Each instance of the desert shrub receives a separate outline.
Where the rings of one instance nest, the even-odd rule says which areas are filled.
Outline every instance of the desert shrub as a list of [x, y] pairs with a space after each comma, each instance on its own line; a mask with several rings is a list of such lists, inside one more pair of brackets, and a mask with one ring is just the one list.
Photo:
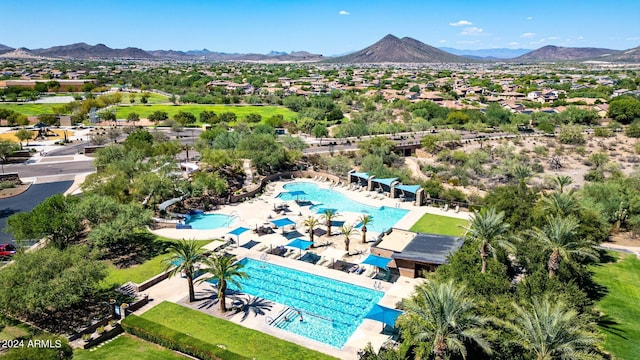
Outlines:
[[0, 189], [16, 188], [15, 187], [15, 183], [11, 181], [3, 181], [1, 182], [0, 183]]
[[604, 127], [596, 127], [594, 130], [594, 136], [599, 137], [609, 137], [613, 136], [613, 132], [609, 129]]
[[577, 146], [575, 150], [576, 153], [582, 156], [585, 156], [586, 154], [586, 148], [583, 146]]
[[536, 146], [535, 146], [533, 150], [535, 154], [542, 156], [546, 156], [548, 153], [548, 148], [544, 146], [538, 145]]
[[539, 163], [535, 163], [531, 165], [531, 170], [536, 173], [542, 173], [544, 172], [544, 168], [542, 164]]
[[582, 133], [582, 127], [577, 125], [566, 125], [561, 127], [558, 137], [559, 141], [563, 144], [581, 145], [586, 142], [584, 135]]
[[636, 120], [630, 125], [626, 128], [625, 133], [628, 137], [636, 138], [640, 138], [640, 120]]

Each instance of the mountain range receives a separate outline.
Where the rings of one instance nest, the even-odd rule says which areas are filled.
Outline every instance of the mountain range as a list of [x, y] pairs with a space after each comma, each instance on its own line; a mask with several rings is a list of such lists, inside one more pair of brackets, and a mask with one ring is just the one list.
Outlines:
[[82, 43], [39, 49], [14, 48], [0, 44], [0, 58], [18, 58], [29, 59], [38, 58], [61, 59], [117, 59], [150, 60], [203, 61], [297, 62], [366, 63], [466, 63], [482, 61], [547, 62], [560, 61], [589, 61], [634, 62], [640, 61], [640, 47], [624, 50], [617, 50], [598, 48], [582, 48], [547, 46], [534, 50], [520, 49], [497, 49], [461, 50], [450, 48], [437, 48], [409, 37], [399, 38], [390, 34], [377, 42], [361, 50], [335, 57], [328, 57], [303, 51], [286, 52], [272, 51], [267, 54], [247, 54], [216, 52], [205, 49], [184, 51], [168, 50], [144, 50], [133, 47], [122, 49], [113, 49], [103, 44], [91, 45]]

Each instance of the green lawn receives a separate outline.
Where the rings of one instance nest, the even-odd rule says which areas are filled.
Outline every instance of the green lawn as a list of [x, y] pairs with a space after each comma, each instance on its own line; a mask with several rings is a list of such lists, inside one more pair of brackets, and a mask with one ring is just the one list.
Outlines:
[[189, 104], [176, 106], [171, 104], [167, 105], [144, 105], [136, 104], [129, 106], [118, 106], [116, 114], [118, 119], [126, 119], [129, 113], [136, 112], [142, 118], [146, 118], [155, 111], [165, 111], [171, 117], [180, 111], [190, 112], [198, 118], [201, 111], [212, 111], [218, 114], [225, 112], [231, 112], [235, 113], [238, 119], [244, 119], [249, 113], [256, 113], [261, 115], [263, 119], [279, 114], [283, 115], [284, 119], [290, 121], [296, 117], [296, 113], [285, 107], [269, 106], [236, 106], [214, 105], [195, 105]]
[[78, 350], [74, 351], [74, 359], [81, 360], [127, 360], [131, 359], [142, 360], [183, 360], [188, 358], [173, 351], [130, 335], [123, 335], [99, 347], [87, 350]]
[[296, 344], [288, 342], [258, 331], [246, 328], [231, 322], [169, 302], [163, 302], [143, 314], [141, 317], [181, 332], [189, 334], [203, 341], [214, 344], [224, 344], [229, 351], [251, 358], [276, 360], [281, 359], [285, 360], [294, 359], [334, 359], [334, 358], [316, 351], [308, 349]]
[[28, 326], [23, 324], [16, 325], [6, 325], [0, 332], [0, 340], [9, 340], [19, 338], [23, 338], [27, 337], [31, 334], [30, 330]]
[[[163, 260], [168, 258], [171, 255], [168, 253], [164, 253], [156, 256], [144, 262], [144, 263], [127, 268], [119, 269], [114, 266], [111, 262], [106, 262], [109, 269], [107, 277], [102, 283], [102, 288], [110, 288], [116, 285], [121, 285], [129, 281], [131, 281], [138, 284], [159, 274], [166, 269], [166, 264]], [[198, 240], [203, 246], [211, 242], [211, 240]], [[171, 241], [173, 240], [161, 239], [165, 241]]]
[[456, 236], [462, 236], [466, 230], [462, 228], [468, 226], [469, 222], [466, 220], [443, 216], [430, 214], [424, 214], [410, 229], [410, 231], [445, 235]]
[[592, 267], [595, 282], [606, 287], [607, 293], [596, 305], [597, 309], [604, 313], [617, 323], [610, 327], [600, 326], [605, 339], [604, 343], [605, 349], [615, 355], [616, 359], [634, 360], [640, 358], [640, 261], [634, 254], [618, 254], [610, 251], [610, 254], [616, 258], [616, 262], [604, 264]]
[[52, 114], [53, 112], [52, 108], [55, 106], [59, 106], [63, 104], [10, 104], [0, 103], [0, 109], [5, 109], [12, 110], [21, 114], [29, 116], [33, 116], [48, 113]]

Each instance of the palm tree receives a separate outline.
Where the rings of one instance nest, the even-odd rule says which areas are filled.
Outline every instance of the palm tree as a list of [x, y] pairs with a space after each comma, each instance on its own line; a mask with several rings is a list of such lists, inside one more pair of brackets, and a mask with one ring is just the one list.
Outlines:
[[467, 238], [480, 243], [480, 255], [482, 262], [481, 273], [485, 273], [487, 264], [486, 260], [490, 254], [495, 257], [495, 253], [493, 243], [501, 247], [512, 249], [514, 246], [504, 239], [510, 225], [504, 222], [504, 212], [497, 213], [495, 208], [483, 208], [480, 212], [476, 213], [471, 222], [470, 226], [465, 228], [467, 231], [466, 236]]
[[333, 220], [339, 216], [338, 212], [332, 209], [326, 209], [321, 216], [321, 217], [324, 221], [327, 227], [327, 236], [330, 237], [331, 235], [331, 228], [332, 220]]
[[514, 177], [519, 183], [521, 187], [525, 187], [529, 178], [531, 177], [531, 170], [528, 166], [518, 165], [513, 169], [512, 173]]
[[544, 196], [540, 200], [545, 213], [557, 216], [569, 216], [576, 213], [580, 210], [580, 205], [577, 200], [573, 193], [554, 192], [552, 194]]
[[354, 229], [352, 225], [348, 225], [344, 224], [346, 225], [341, 226], [341, 231], [345, 237], [344, 244], [345, 242], [345, 250], [349, 253], [350, 237], [353, 233], [358, 231]]
[[170, 257], [165, 260], [166, 264], [166, 272], [168, 269], [170, 278], [180, 273], [184, 273], [187, 279], [189, 292], [189, 302], [196, 301], [195, 296], [193, 279], [195, 278], [195, 264], [204, 262], [207, 258], [201, 244], [193, 240], [182, 240], [169, 244], [168, 249], [171, 253]]
[[309, 234], [310, 240], [313, 244], [314, 242], [314, 228], [319, 225], [320, 225], [320, 223], [315, 217], [311, 216], [308, 217], [308, 218], [304, 220], [303, 225], [307, 227], [309, 230]]
[[414, 295], [403, 303], [405, 313], [399, 317], [398, 324], [407, 345], [413, 346], [416, 359], [432, 358], [437, 360], [441, 360], [454, 355], [459, 355], [466, 359], [467, 351], [466, 346], [470, 343], [474, 343], [487, 353], [491, 355], [491, 347], [484, 337], [484, 325], [490, 320], [477, 315], [475, 305], [463, 287], [457, 287], [450, 281], [446, 283], [430, 282], [422, 284], [416, 287]]
[[550, 278], [554, 277], [559, 267], [561, 260], [569, 261], [572, 255], [576, 255], [588, 257], [597, 261], [598, 258], [592, 244], [585, 240], [577, 238], [575, 232], [579, 225], [577, 220], [573, 217], [564, 217], [552, 216], [548, 218], [547, 225], [542, 229], [536, 227], [529, 233], [535, 238], [539, 240], [544, 251], [552, 251], [547, 264]]
[[220, 312], [224, 313], [227, 311], [225, 293], [226, 292], [228, 283], [234, 284], [237, 288], [241, 288], [241, 286], [237, 279], [240, 278], [244, 279], [249, 278], [247, 274], [241, 270], [243, 264], [236, 261], [236, 256], [221, 255], [215, 255], [204, 263], [209, 266], [203, 270], [212, 275], [209, 279], [214, 279], [218, 281], [217, 288], [218, 289], [217, 294], [220, 305]]
[[366, 243], [366, 236], [368, 229], [367, 230], [367, 225], [371, 224], [373, 221], [373, 217], [367, 214], [362, 214], [358, 219], [362, 225], [361, 231], [362, 233], [362, 244]]
[[523, 307], [513, 304], [516, 311], [516, 318], [514, 322], [504, 322], [504, 326], [513, 331], [516, 337], [515, 342], [529, 351], [539, 360], [564, 359], [598, 359], [602, 357], [595, 352], [594, 346], [598, 340], [598, 336], [588, 328], [587, 324], [582, 321], [575, 310], [570, 309], [562, 302], [553, 303], [546, 299], [542, 301], [534, 299], [529, 306]]
[[560, 194], [561, 193], [563, 193], [565, 187], [571, 184], [573, 181], [571, 177], [566, 175], [557, 175], [555, 179], [554, 177], [554, 181], [558, 186]]

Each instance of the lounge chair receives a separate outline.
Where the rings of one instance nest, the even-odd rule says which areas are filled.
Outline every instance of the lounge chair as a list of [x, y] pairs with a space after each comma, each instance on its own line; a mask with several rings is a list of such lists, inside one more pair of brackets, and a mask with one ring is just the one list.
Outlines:
[[316, 264], [317, 265], [321, 266], [325, 264], [325, 262], [326, 264], [328, 260], [327, 258], [323, 256]]
[[448, 203], [447, 205], [446, 203], [443, 209], [444, 211], [448, 211], [449, 207]]
[[366, 270], [367, 269], [363, 266], [361, 266], [355, 273], [359, 275], [363, 274]]
[[355, 273], [359, 270], [359, 266], [358, 265], [355, 265], [351, 266], [348, 270], [349, 273]]

